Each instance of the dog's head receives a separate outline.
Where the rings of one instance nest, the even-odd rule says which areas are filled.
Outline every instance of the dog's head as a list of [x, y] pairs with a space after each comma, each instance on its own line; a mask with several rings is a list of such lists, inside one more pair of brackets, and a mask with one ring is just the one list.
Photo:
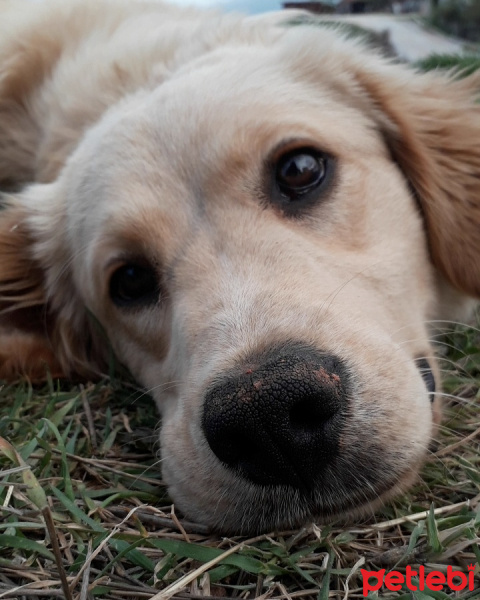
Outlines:
[[64, 371], [98, 370], [109, 346], [155, 398], [163, 417], [161, 432], [163, 471], [174, 501], [191, 517], [226, 532], [247, 532], [296, 525], [311, 517], [325, 517], [370, 509], [413, 481], [440, 415], [434, 393], [437, 370], [426, 323], [457, 295], [480, 296], [480, 114], [474, 81], [418, 74], [360, 51], [356, 45], [312, 28], [294, 28], [266, 41], [220, 48], [183, 66], [154, 91], [143, 91], [112, 108], [84, 137], [55, 182], [29, 187], [4, 211], [0, 261], [4, 308], [25, 331], [31, 310], [43, 309], [47, 341]]

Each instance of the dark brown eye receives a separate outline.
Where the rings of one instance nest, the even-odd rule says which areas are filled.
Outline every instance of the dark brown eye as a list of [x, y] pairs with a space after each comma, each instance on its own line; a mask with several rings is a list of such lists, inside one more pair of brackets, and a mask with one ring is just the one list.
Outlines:
[[299, 198], [318, 188], [322, 184], [326, 177], [327, 173], [327, 158], [313, 149], [306, 148], [292, 151], [282, 156], [277, 162], [275, 174], [277, 184], [281, 192], [292, 200]]
[[416, 361], [417, 366], [423, 379], [430, 397], [431, 401], [433, 402], [435, 398], [436, 384], [434, 375], [432, 369], [428, 360], [424, 358], [417, 358]]
[[119, 307], [129, 307], [154, 303], [158, 300], [159, 292], [159, 286], [158, 277], [153, 267], [147, 265], [132, 263], [128, 263], [117, 269], [113, 274], [110, 280], [109, 292], [113, 303]]

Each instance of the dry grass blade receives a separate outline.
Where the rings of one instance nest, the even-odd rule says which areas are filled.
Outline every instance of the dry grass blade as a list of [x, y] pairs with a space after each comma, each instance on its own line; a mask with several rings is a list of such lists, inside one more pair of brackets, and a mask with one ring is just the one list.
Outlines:
[[[88, 600], [88, 593], [90, 577], [90, 569], [92, 561], [92, 540], [90, 539], [88, 543], [88, 549], [86, 559], [85, 568], [83, 572], [81, 588], [79, 598], [79, 600]], [[72, 588], [75, 587], [72, 581]]]
[[194, 581], [204, 573], [220, 562], [236, 552], [241, 551], [243, 547], [243, 544], [239, 544], [222, 553], [223, 554], [199, 567], [192, 572], [187, 574], [171, 585], [166, 588], [166, 589], [151, 597], [150, 600], [168, 600], [181, 591], [188, 585]]
[[46, 527], [49, 535], [53, 553], [55, 557], [56, 563], [64, 594], [66, 600], [73, 600], [66, 574], [64, 569], [62, 556], [58, 542], [56, 528], [49, 505], [42, 510], [42, 514], [45, 520]]
[[[405, 515], [401, 517], [387, 521], [377, 523], [372, 527], [377, 530], [390, 529], [395, 526], [404, 524], [409, 522], [411, 523], [426, 519], [429, 515], [430, 511], [428, 510], [412, 514]], [[466, 500], [466, 501], [451, 505], [439, 507], [433, 510], [435, 515], [440, 515], [453, 513], [457, 512], [459, 508], [468, 507], [470, 506], [470, 500]]]

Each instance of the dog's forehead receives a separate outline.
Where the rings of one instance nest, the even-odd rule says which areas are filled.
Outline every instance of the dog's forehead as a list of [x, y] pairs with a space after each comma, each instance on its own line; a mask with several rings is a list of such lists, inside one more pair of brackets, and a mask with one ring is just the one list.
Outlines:
[[[248, 160], [253, 164], [265, 160], [269, 153], [284, 141], [303, 140], [336, 156], [359, 153], [382, 152], [384, 148], [381, 136], [376, 130], [370, 114], [355, 106], [333, 83], [335, 76], [328, 68], [326, 74], [318, 64], [318, 59], [297, 69], [294, 62], [285, 62], [283, 55], [270, 47], [242, 45], [216, 51], [189, 63], [152, 91], [133, 97], [111, 112], [98, 129], [96, 137], [102, 149], [96, 155], [110, 157], [100, 170], [90, 163], [89, 168], [95, 171], [95, 180], [101, 182], [106, 178], [118, 180], [126, 173], [135, 178], [139, 164], [153, 166], [165, 184], [172, 179], [180, 179], [197, 187], [222, 164]], [[318, 76], [312, 77], [312, 70], [318, 71]]]
[[[258, 186], [266, 162], [274, 151], [284, 143], [299, 140], [346, 160], [385, 152], [385, 146], [369, 115], [342, 98], [332, 81], [336, 78], [328, 69], [325, 78], [316, 63], [295, 70], [295, 64], [284, 60], [284, 54], [266, 46], [239, 46], [213, 52], [182, 68], [152, 91], [144, 91], [111, 110], [99, 125], [90, 132], [70, 172], [76, 179], [76, 188], [82, 195], [82, 203], [75, 202], [74, 216], [78, 230], [78, 205], [83, 207], [87, 239], [101, 234], [101, 225], [122, 216], [123, 226], [131, 231], [133, 223], [159, 222], [157, 215], [170, 226], [192, 223], [202, 203], [211, 203], [217, 194], [235, 196], [235, 189]], [[318, 78], [312, 77], [311, 70], [318, 70]]]
[[270, 47], [241, 46], [215, 51], [187, 65], [162, 84], [151, 96], [148, 117], [153, 133], [157, 133], [157, 142], [166, 154], [173, 142], [181, 154], [191, 155], [192, 149], [204, 147], [235, 150], [245, 140], [249, 143], [265, 143], [268, 150], [272, 143], [294, 137], [313, 137], [317, 143], [331, 149], [336, 145], [348, 150], [356, 148], [361, 134], [372, 125], [370, 115], [355, 106], [335, 84], [335, 74], [322, 68], [317, 57], [306, 64], [291, 60], [286, 62], [283, 54]]

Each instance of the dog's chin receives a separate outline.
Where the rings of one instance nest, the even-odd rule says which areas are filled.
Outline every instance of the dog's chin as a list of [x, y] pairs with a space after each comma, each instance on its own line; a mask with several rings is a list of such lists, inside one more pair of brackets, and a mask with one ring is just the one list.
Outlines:
[[[378, 455], [376, 459], [371, 456], [371, 464], [363, 468], [353, 465], [348, 469], [348, 463], [344, 469], [337, 465], [337, 471], [328, 468], [311, 490], [303, 490], [287, 485], [263, 486], [252, 483], [238, 476], [232, 478], [229, 486], [221, 498], [212, 498], [208, 507], [192, 503], [192, 498], [179, 497], [176, 505], [190, 518], [207, 526], [214, 533], [226, 535], [241, 535], [248, 536], [294, 529], [304, 526], [312, 522], [323, 524], [334, 521], [339, 524], [347, 524], [354, 519], [368, 519], [383, 504], [409, 487], [417, 477], [419, 468], [422, 462], [420, 458], [401, 473], [385, 466], [385, 456]], [[373, 476], [380, 462], [384, 463], [381, 477]]]

